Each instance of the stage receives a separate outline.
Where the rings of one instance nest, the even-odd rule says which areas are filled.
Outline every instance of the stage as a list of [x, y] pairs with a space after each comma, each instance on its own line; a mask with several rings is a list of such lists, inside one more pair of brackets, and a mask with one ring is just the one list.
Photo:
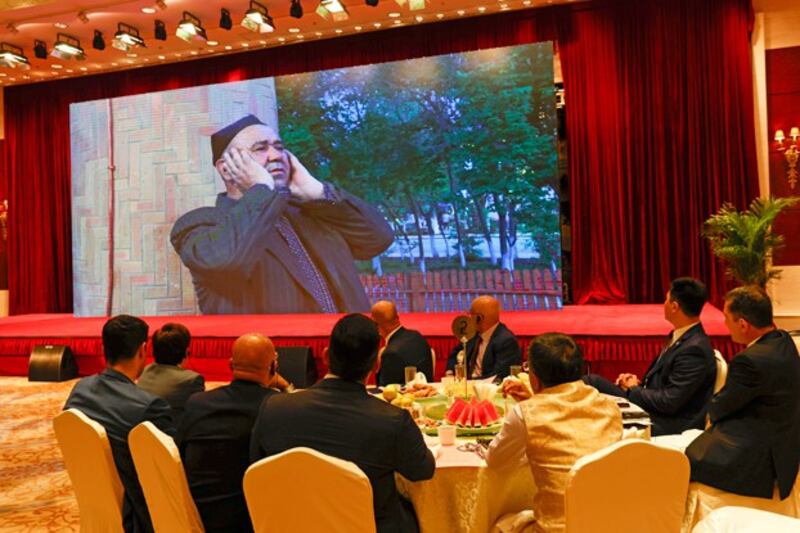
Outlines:
[[[585, 359], [591, 362], [592, 371], [614, 379], [622, 370], [643, 375], [650, 361], [661, 351], [671, 327], [663, 318], [662, 304], [651, 305], [566, 306], [560, 311], [503, 312], [502, 320], [518, 337], [524, 350], [532, 337], [540, 333], [558, 331], [574, 336], [584, 351]], [[145, 317], [152, 331], [167, 322], [180, 322], [188, 327], [192, 335], [191, 353], [187, 366], [204, 374], [208, 380], [226, 380], [230, 378], [228, 362], [233, 341], [244, 332], [260, 332], [270, 336], [277, 346], [311, 346], [321, 376], [328, 369], [322, 355], [330, 332], [339, 315], [219, 315], [215, 316], [183, 316]], [[64, 344], [70, 346], [76, 358], [81, 375], [89, 375], [103, 368], [101, 332], [105, 317], [79, 318], [64, 314], [39, 314], [0, 318], [0, 376], [27, 376], [28, 355], [36, 344]], [[401, 315], [404, 326], [418, 330], [426, 336], [437, 355], [436, 377], [444, 373], [447, 357], [456, 342], [450, 332], [450, 323], [457, 313], [417, 314]], [[714, 346], [728, 358], [736, 352], [737, 346], [731, 340], [725, 327], [722, 312], [707, 305], [701, 318]]]

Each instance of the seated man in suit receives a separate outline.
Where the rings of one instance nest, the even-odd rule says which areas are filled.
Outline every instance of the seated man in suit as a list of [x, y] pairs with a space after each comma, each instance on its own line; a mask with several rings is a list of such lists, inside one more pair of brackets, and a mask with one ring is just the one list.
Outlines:
[[333, 328], [328, 349], [330, 370], [323, 380], [311, 387], [295, 394], [269, 396], [263, 403], [253, 430], [250, 457], [252, 462], [300, 446], [308, 447], [325, 454], [355, 463], [369, 478], [373, 493], [374, 518], [379, 533], [418, 531], [412, 505], [399, 495], [395, 483], [395, 472], [412, 481], [431, 479], [435, 466], [434, 458], [408, 411], [391, 405], [368, 394], [364, 383], [376, 360], [380, 336], [373, 321], [360, 314], [350, 314], [340, 319]]
[[[477, 334], [467, 342], [466, 351], [467, 376], [471, 379], [487, 378], [492, 376], [501, 379], [509, 375], [509, 366], [520, 365], [522, 358], [520, 346], [515, 336], [504, 324], [499, 321], [500, 313], [500, 303], [493, 297], [485, 295], [473, 300], [470, 307], [469, 314], [475, 322]], [[452, 351], [448, 359], [447, 370], [453, 370], [457, 362], [457, 356], [463, 347], [459, 344]]]
[[621, 374], [614, 384], [597, 375], [586, 376], [585, 381], [604, 393], [625, 397], [649, 413], [653, 423], [652, 435], [678, 434], [688, 429], [700, 429], [704, 428], [706, 409], [712, 396], [716, 375], [716, 363], [712, 347], [700, 321], [700, 315], [707, 298], [706, 288], [702, 282], [692, 278], [684, 277], [672, 281], [664, 303], [664, 317], [673, 327], [668, 343], [657, 357], [653, 360], [641, 381], [633, 374]]
[[243, 474], [249, 465], [249, 445], [252, 428], [262, 400], [277, 391], [269, 388], [277, 374], [277, 357], [275, 348], [270, 339], [257, 333], [240, 336], [234, 343], [231, 364], [233, 379], [230, 384], [210, 391], [195, 394], [188, 400], [183, 420], [179, 427], [176, 440], [182, 457], [191, 492], [207, 532], [246, 532], [252, 529], [242, 487]]
[[191, 337], [187, 328], [181, 324], [175, 323], [167, 323], [154, 333], [152, 338], [153, 352], [155, 363], [148, 365], [142, 374], [137, 384], [142, 389], [166, 400], [172, 408], [174, 424], [178, 426], [183, 415], [184, 405], [189, 397], [196, 392], [204, 391], [205, 385], [203, 376], [191, 370], [185, 369], [180, 366], [186, 358]]
[[580, 349], [569, 335], [550, 333], [538, 336], [531, 342], [528, 352], [529, 375], [532, 391], [520, 381], [510, 380], [504, 383], [504, 393], [510, 395], [519, 402], [504, 420], [502, 429], [490, 445], [486, 458], [487, 465], [491, 468], [512, 467], [527, 463], [531, 470], [538, 489], [533, 501], [535, 523], [533, 531], [565, 531], [564, 495], [569, 478], [569, 471], [577, 459], [621, 440], [623, 427], [621, 414], [616, 402], [581, 381], [583, 359]]
[[753, 287], [741, 287], [728, 292], [723, 310], [727, 327], [734, 342], [746, 344], [746, 348], [734, 357], [729, 366], [725, 385], [712, 399], [708, 412], [711, 425], [687, 447], [686, 452], [691, 464], [691, 479], [730, 492], [747, 496], [770, 498], [777, 492], [782, 500], [789, 496], [797, 476], [800, 456], [800, 355], [790, 336], [774, 326], [770, 299], [763, 290]]
[[75, 408], [104, 427], [108, 436], [115, 464], [124, 488], [123, 511], [123, 527], [126, 532], [152, 532], [153, 528], [142, 490], [133, 463], [128, 444], [128, 432], [143, 421], [150, 421], [160, 430], [172, 436], [175, 432], [169, 406], [164, 400], [137, 387], [134, 382], [142, 372], [145, 366], [148, 325], [139, 318], [126, 315], [118, 315], [107, 321], [102, 330], [103, 347], [107, 366], [102, 373], [81, 379], [72, 390], [63, 409]]
[[378, 327], [379, 333], [385, 342], [385, 346], [379, 353], [379, 368], [377, 376], [377, 384], [383, 386], [393, 383], [405, 384], [404, 368], [410, 366], [416, 367], [418, 372], [423, 372], [430, 383], [434, 380], [434, 373], [431, 348], [426, 339], [417, 331], [404, 328], [400, 322], [399, 316], [395, 304], [389, 301], [377, 301], [371, 309], [371, 315]]

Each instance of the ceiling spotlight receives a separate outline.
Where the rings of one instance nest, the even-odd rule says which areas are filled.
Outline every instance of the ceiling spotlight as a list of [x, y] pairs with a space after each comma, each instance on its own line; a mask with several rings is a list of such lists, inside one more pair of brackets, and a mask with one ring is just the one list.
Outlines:
[[16, 27], [14, 23], [8, 23], [6, 26], [6, 28], [9, 32], [13, 34], [17, 34], [19, 31], [17, 27]]
[[123, 51], [127, 51], [135, 47], [145, 47], [144, 41], [141, 37], [138, 29], [125, 23], [118, 23], [118, 30], [115, 34], [112, 44], [113, 47]]
[[155, 20], [154, 35], [155, 39], [157, 40], [166, 41], [167, 37], [166, 27], [164, 22], [160, 20]]
[[22, 48], [3, 42], [0, 45], [0, 66], [3, 66], [11, 68], [20, 68], [25, 70], [30, 69], [30, 65], [28, 59], [23, 53]]
[[300, 0], [291, 0], [290, 12], [290, 16], [294, 18], [302, 18], [303, 14], [303, 9]]
[[80, 21], [85, 24], [89, 22], [89, 18], [87, 15], [84, 11], [80, 11], [77, 16]]
[[251, 0], [249, 8], [245, 15], [241, 25], [251, 31], [262, 33], [267, 33], [275, 31], [275, 26], [272, 17], [269, 16], [267, 8], [261, 4], [253, 0]]
[[72, 36], [62, 33], [57, 33], [57, 39], [51, 52], [51, 55], [60, 59], [69, 59], [86, 60], [85, 53], [78, 39]]
[[155, 5], [162, 11], [167, 9], [167, 6], [165, 1], [163, 0], [156, 0]]
[[342, 21], [348, 19], [349, 15], [345, 7], [340, 0], [321, 0], [319, 5], [316, 10], [317, 14], [326, 19], [331, 18], [335, 21]]
[[206, 30], [202, 26], [199, 18], [187, 11], [184, 11], [182, 20], [181, 20], [176, 31], [176, 35], [183, 40], [189, 42], [196, 39], [204, 41], [207, 40]]
[[220, 20], [219, 24], [220, 28], [227, 30], [231, 30], [233, 25], [229, 10], [223, 7], [221, 10]]
[[54, 27], [58, 28], [59, 29], [65, 29], [69, 26], [65, 23], [61, 22], [56, 22], [58, 23], [54, 23]]
[[34, 51], [34, 56], [39, 59], [47, 59], [47, 55], [48, 55], [47, 51], [46, 42], [39, 40], [35, 40], [33, 49]]
[[379, 1], [380, 0], [365, 0], [366, 5], [373, 7], [375, 7], [378, 5]]
[[410, 11], [424, 9], [426, 4], [425, 0], [396, 0], [396, 3], [402, 7], [407, 3], [408, 3]]
[[104, 50], [106, 45], [102, 33], [98, 30], [94, 30], [94, 36], [92, 44], [93, 48], [99, 50]]

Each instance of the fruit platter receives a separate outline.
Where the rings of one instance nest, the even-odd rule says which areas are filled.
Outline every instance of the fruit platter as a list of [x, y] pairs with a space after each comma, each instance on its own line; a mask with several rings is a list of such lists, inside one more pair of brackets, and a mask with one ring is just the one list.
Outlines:
[[429, 422], [423, 425], [423, 432], [432, 435], [436, 435], [438, 426], [444, 423], [456, 426], [456, 435], [461, 436], [494, 435], [499, 431], [502, 425], [503, 407], [487, 399], [479, 400], [474, 397], [468, 400], [456, 396], [450, 407], [443, 402], [428, 404], [424, 407], [424, 414]]

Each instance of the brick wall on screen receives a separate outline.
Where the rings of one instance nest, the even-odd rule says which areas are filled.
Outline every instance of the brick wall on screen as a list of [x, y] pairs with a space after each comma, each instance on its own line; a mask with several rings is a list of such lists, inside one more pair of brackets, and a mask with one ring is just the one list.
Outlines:
[[[169, 242], [169, 234], [176, 219], [189, 210], [214, 204], [216, 194], [222, 190], [222, 184], [211, 162], [210, 134], [247, 113], [254, 113], [268, 123], [277, 125], [277, 112], [273, 79], [216, 85], [114, 99], [112, 103], [115, 179], [113, 312], [148, 316], [198, 313], [191, 277]], [[90, 315], [105, 314], [106, 299], [93, 298], [75, 314]], [[88, 287], [75, 285], [76, 303]], [[101, 195], [96, 195], [94, 211], [103, 211]], [[89, 170], [85, 179], [93, 179]]]

